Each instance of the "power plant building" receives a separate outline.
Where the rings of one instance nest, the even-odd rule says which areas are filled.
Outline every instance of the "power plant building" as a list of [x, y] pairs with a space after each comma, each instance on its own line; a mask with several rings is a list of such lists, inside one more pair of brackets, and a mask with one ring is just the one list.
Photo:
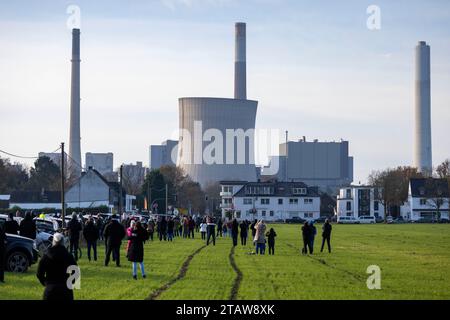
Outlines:
[[160, 145], [151, 145], [149, 149], [149, 166], [150, 170], [158, 169], [162, 166], [166, 165], [171, 166], [175, 166], [177, 162], [178, 152], [178, 141], [174, 140], [166, 140]]
[[90, 168], [94, 169], [98, 172], [103, 176], [112, 174], [114, 169], [113, 166], [113, 153], [109, 152], [110, 153], [91, 153], [89, 152], [85, 154], [85, 160], [86, 168]]
[[179, 98], [179, 118], [180, 132], [178, 156], [177, 164], [195, 181], [200, 183], [204, 187], [210, 184], [225, 180], [256, 181], [256, 168], [254, 162], [254, 135], [257, 107], [258, 101], [247, 100], [246, 87], [246, 23], [235, 23], [235, 39], [236, 43], [235, 54], [234, 99], [226, 98], [194, 97]]

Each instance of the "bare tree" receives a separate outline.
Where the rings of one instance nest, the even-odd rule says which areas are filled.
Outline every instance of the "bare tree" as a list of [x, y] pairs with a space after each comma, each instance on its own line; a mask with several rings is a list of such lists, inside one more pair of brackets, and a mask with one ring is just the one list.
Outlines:
[[137, 195], [141, 193], [142, 187], [144, 183], [145, 175], [145, 168], [141, 168], [133, 166], [123, 166], [122, 175], [123, 180], [122, 185], [125, 190], [126, 190], [127, 194], [133, 195]]
[[446, 180], [442, 179], [426, 179], [424, 189], [425, 187], [424, 194], [426, 199], [426, 203], [435, 210], [437, 214], [435, 218], [433, 214], [433, 220], [441, 220], [441, 209], [449, 203], [448, 184]]

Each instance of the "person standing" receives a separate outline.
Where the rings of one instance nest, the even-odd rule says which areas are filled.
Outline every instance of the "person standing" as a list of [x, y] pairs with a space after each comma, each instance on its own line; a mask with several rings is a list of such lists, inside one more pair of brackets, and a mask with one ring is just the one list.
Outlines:
[[329, 253], [331, 253], [331, 247], [330, 242], [332, 227], [328, 219], [326, 219], [324, 224], [322, 227], [322, 239], [321, 252], [323, 252], [325, 241], [327, 244]]
[[43, 298], [45, 300], [74, 300], [73, 290], [68, 288], [67, 281], [69, 277], [68, 268], [70, 266], [76, 266], [77, 264], [73, 256], [68, 251], [64, 245], [64, 236], [57, 232], [53, 237], [52, 247], [46, 252], [39, 262], [37, 270], [37, 277], [42, 285], [45, 287]]
[[268, 239], [269, 255], [274, 255], [275, 239], [275, 238], [277, 235], [273, 228], [271, 228], [269, 232], [265, 235], [269, 238]]
[[133, 226], [128, 236], [129, 244], [127, 252], [128, 261], [132, 262], [132, 271], [133, 279], [137, 280], [137, 265], [139, 262], [141, 273], [143, 278], [147, 278], [146, 277], [143, 260], [144, 256], [144, 243], [147, 239], [147, 234], [139, 221], [133, 225]]
[[117, 221], [117, 216], [114, 214], [111, 220], [105, 228], [104, 235], [106, 242], [106, 248], [107, 246], [105, 261], [105, 266], [108, 266], [110, 259], [111, 253], [113, 256], [113, 260], [115, 260], [117, 267], [120, 267], [120, 248], [122, 239], [125, 237], [125, 230], [123, 226]]
[[19, 228], [20, 236], [26, 237], [35, 240], [36, 238], [36, 225], [31, 213], [30, 212], [26, 212], [25, 217], [21, 222]]
[[204, 221], [202, 221], [199, 227], [200, 227], [201, 238], [202, 240], [206, 240], [207, 227], [207, 223]]
[[317, 234], [317, 230], [315, 226], [314, 225], [314, 221], [311, 220], [309, 223], [310, 233], [309, 243], [310, 249], [310, 254], [313, 254], [314, 246], [314, 242], [316, 234]]
[[194, 238], [195, 225], [195, 220], [191, 217], [189, 217], [189, 234], [188, 236], [190, 239], [191, 235], [193, 240]]
[[174, 235], [174, 222], [173, 218], [169, 218], [167, 225], [167, 237], [168, 241], [173, 241]]
[[301, 230], [302, 230], [303, 246], [302, 250], [302, 254], [306, 254], [308, 253], [308, 249], [310, 245], [310, 230], [311, 230], [307, 221], [306, 221], [302, 227]]
[[256, 218], [253, 223], [250, 226], [250, 227], [252, 234], [252, 238], [254, 238], [256, 234], [256, 229], [255, 229], [257, 222]]
[[82, 226], [80, 222], [78, 220], [77, 215], [74, 211], [72, 214], [72, 218], [68, 223], [67, 228], [69, 232], [70, 253], [74, 255], [75, 261], [79, 260], [78, 259], [79, 241], [80, 237], [80, 233], [82, 230]]
[[238, 241], [239, 225], [239, 224], [236, 219], [233, 219], [232, 223], [231, 224], [231, 233], [233, 244], [233, 246], [237, 246]]
[[265, 236], [266, 226], [263, 220], [260, 220], [255, 226], [255, 236], [254, 241], [256, 245], [256, 253], [257, 255], [259, 251], [259, 254], [264, 255], [265, 253], [265, 243], [266, 241]]
[[242, 221], [240, 224], [240, 232], [241, 244], [242, 246], [246, 246], [246, 243], [248, 235], [248, 225], [246, 221]]
[[216, 225], [211, 217], [208, 217], [207, 220], [207, 240], [206, 244], [209, 245], [210, 239], [212, 236], [212, 240], [214, 247], [215, 245], [216, 235], [215, 231], [215, 227]]
[[91, 261], [91, 249], [93, 250], [94, 260], [95, 261], [97, 261], [97, 242], [99, 235], [99, 231], [92, 218], [91, 216], [87, 221], [85, 226], [83, 232], [84, 237], [87, 243], [87, 252], [88, 260]]
[[223, 223], [221, 218], [220, 217], [217, 225], [217, 237], [218, 237], [220, 233], [220, 237], [222, 237], [223, 227]]
[[150, 240], [153, 241], [155, 225], [154, 221], [152, 219], [150, 220], [149, 220], [148, 224], [147, 229], [149, 236]]
[[0, 282], [3, 283], [4, 281], [4, 270], [5, 264], [6, 246], [6, 240], [7, 240], [4, 226], [0, 225]]
[[166, 241], [167, 233], [167, 222], [165, 217], [163, 216], [160, 222], [159, 231], [159, 239], [161, 242], [164, 238], [164, 241]]
[[14, 215], [11, 211], [11, 213], [9, 213], [9, 217], [8, 221], [6, 221], [4, 225], [5, 233], [17, 235], [19, 230], [19, 224], [14, 219]]

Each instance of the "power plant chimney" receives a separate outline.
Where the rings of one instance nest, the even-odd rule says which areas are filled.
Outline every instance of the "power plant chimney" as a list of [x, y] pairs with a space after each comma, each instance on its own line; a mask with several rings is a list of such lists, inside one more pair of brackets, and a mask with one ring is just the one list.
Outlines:
[[430, 46], [424, 41], [420, 41], [416, 47], [416, 62], [415, 97], [415, 124], [414, 165], [419, 171], [428, 175], [432, 175], [432, 153], [431, 130], [431, 97], [430, 74]]
[[69, 155], [70, 159], [69, 160], [70, 175], [73, 177], [79, 177], [81, 174], [81, 153], [80, 120], [80, 29], [72, 29], [72, 58], [71, 62], [72, 66], [71, 77], [71, 92], [70, 115], [70, 132]]
[[235, 23], [235, 72], [234, 95], [235, 99], [247, 100], [246, 83], [246, 24], [241, 22]]

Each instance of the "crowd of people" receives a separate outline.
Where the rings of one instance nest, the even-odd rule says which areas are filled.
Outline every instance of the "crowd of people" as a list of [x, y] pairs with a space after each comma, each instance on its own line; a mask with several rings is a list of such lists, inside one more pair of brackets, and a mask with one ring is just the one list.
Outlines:
[[[237, 246], [239, 237], [241, 246], [247, 246], [250, 235], [255, 250], [250, 253], [258, 255], [265, 255], [267, 245], [269, 255], [275, 255], [275, 241], [277, 234], [273, 228], [268, 229], [264, 220], [256, 220], [252, 221], [232, 219], [227, 220], [210, 216], [202, 217], [195, 217], [189, 216], [177, 217], [161, 215], [154, 219], [125, 215], [120, 216], [112, 215], [108, 220], [98, 216], [73, 213], [62, 233], [55, 233], [52, 240], [52, 245], [39, 261], [37, 276], [40, 282], [45, 286], [44, 299], [64, 298], [73, 300], [73, 292], [67, 288], [66, 283], [68, 276], [66, 271], [68, 266], [77, 265], [80, 249], [80, 242], [83, 237], [86, 244], [87, 257], [89, 261], [97, 261], [98, 257], [97, 247], [98, 241], [104, 241], [105, 247], [104, 267], [108, 267], [111, 259], [120, 268], [122, 242], [126, 239], [126, 257], [132, 264], [132, 278], [138, 280], [138, 265], [141, 272], [142, 278], [146, 278], [144, 263], [144, 246], [146, 241], [165, 241], [172, 242], [175, 238], [195, 239], [195, 233], [200, 233], [201, 240], [215, 245], [217, 238], [231, 238], [232, 246]], [[8, 219], [0, 231], [0, 248], [4, 252], [5, 233], [18, 234], [36, 240], [37, 229], [33, 213], [27, 212], [20, 224], [14, 219], [14, 215], [10, 214]], [[314, 254], [314, 241], [317, 231], [313, 221], [304, 223], [301, 229], [303, 241], [302, 254]], [[331, 254], [331, 248], [330, 242], [332, 226], [327, 219], [322, 228], [322, 240], [321, 253], [326, 243]], [[3, 270], [0, 270], [0, 281], [3, 281]]]

